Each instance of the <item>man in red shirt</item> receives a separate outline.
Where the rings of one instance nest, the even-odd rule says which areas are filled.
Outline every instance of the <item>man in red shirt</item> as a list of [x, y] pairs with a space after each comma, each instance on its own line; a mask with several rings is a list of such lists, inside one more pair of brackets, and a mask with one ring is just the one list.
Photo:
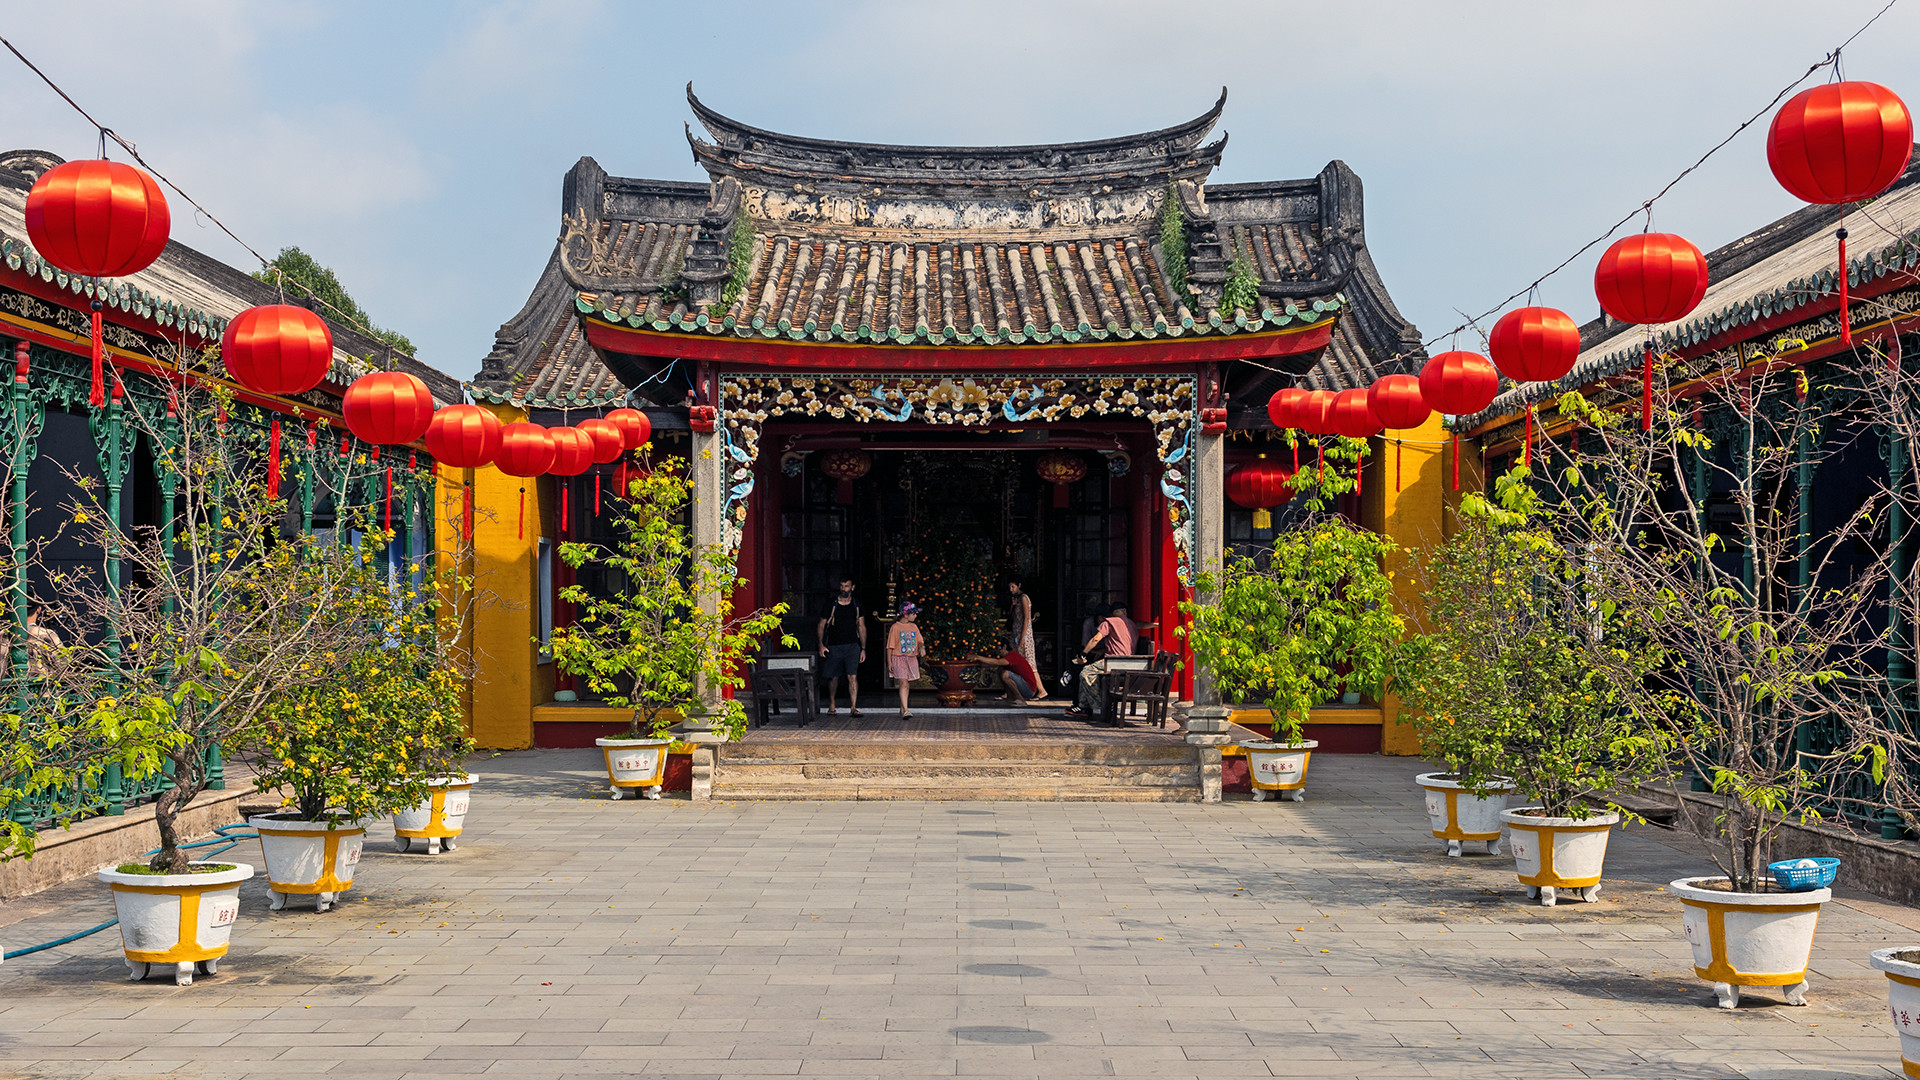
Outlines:
[[1037, 674], [1019, 650], [1016, 643], [1010, 643], [1002, 658], [995, 659], [975, 654], [968, 657], [970, 661], [1001, 669], [999, 675], [1001, 683], [1007, 688], [1010, 696], [1005, 699], [1024, 706], [1034, 697], [1040, 684]]

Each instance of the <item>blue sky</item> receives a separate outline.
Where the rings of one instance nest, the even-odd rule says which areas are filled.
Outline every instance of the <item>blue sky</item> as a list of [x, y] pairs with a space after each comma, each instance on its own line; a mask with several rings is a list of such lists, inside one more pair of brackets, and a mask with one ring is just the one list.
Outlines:
[[[557, 235], [561, 175], [588, 155], [616, 175], [701, 180], [683, 140], [685, 82], [717, 109], [757, 126], [828, 138], [936, 144], [1069, 142], [1161, 127], [1204, 111], [1224, 84], [1232, 91], [1221, 128], [1232, 136], [1218, 182], [1309, 176], [1341, 157], [1365, 180], [1368, 242], [1401, 309], [1430, 335], [1496, 303], [1624, 215], [1881, 7], [1885, 0], [1558, 3], [1318, 2], [1137, 3], [1127, 0], [666, 4], [571, 2], [444, 3], [24, 2], [0, 2], [0, 31], [262, 253], [296, 243], [332, 267], [378, 322], [407, 332], [429, 364], [468, 377], [525, 298]], [[1765, 169], [1762, 120], [1659, 204], [1654, 223], [1710, 249], [1797, 207]], [[79, 157], [93, 153], [95, 133], [8, 55], [0, 58], [0, 143]], [[1885, 83], [1920, 107], [1920, 0], [1904, 0], [1846, 52], [1846, 74]], [[1584, 320], [1597, 312], [1590, 281], [1595, 251], [1544, 287], [1541, 298]], [[247, 254], [176, 202], [174, 237], [249, 269]]]

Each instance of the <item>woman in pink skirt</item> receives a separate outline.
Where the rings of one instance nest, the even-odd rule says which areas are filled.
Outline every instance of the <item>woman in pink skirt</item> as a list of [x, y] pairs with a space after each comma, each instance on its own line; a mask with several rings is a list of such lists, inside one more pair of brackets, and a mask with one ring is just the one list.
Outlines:
[[889, 628], [886, 641], [887, 666], [889, 675], [895, 679], [899, 691], [900, 717], [903, 721], [912, 717], [908, 709], [909, 684], [919, 678], [919, 659], [922, 649], [921, 633], [916, 625], [919, 606], [909, 601], [902, 605], [899, 620]]

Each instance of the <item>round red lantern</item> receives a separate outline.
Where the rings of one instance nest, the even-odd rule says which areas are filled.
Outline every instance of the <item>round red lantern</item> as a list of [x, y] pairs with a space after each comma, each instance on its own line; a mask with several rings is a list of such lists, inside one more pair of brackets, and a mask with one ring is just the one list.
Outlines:
[[1299, 408], [1308, 393], [1304, 388], [1290, 387], [1278, 391], [1270, 397], [1267, 408], [1269, 419], [1279, 429], [1290, 429], [1298, 426], [1296, 420]]
[[1432, 416], [1432, 410], [1423, 398], [1419, 378], [1406, 374], [1395, 374], [1378, 378], [1368, 390], [1369, 406], [1377, 423], [1384, 428], [1399, 430], [1418, 428]]
[[1069, 505], [1069, 485], [1082, 479], [1089, 473], [1085, 458], [1079, 454], [1066, 451], [1053, 451], [1041, 455], [1035, 462], [1035, 473], [1043, 480], [1053, 485], [1052, 505], [1056, 508], [1063, 508]]
[[103, 160], [65, 162], [41, 175], [28, 192], [24, 222], [32, 245], [49, 263], [71, 274], [114, 278], [135, 273], [152, 264], [166, 248], [171, 215], [163, 194], [150, 176], [136, 167]]
[[1294, 493], [1288, 484], [1295, 472], [1261, 454], [1258, 460], [1238, 467], [1228, 474], [1226, 481], [1227, 496], [1238, 505], [1253, 510], [1253, 527], [1257, 529], [1272, 528], [1270, 509], [1284, 504], [1293, 498]]
[[647, 469], [636, 463], [622, 462], [613, 469], [612, 481], [615, 495], [621, 498], [630, 498], [632, 494], [632, 485], [650, 475]]
[[457, 404], [440, 409], [433, 416], [424, 438], [428, 451], [437, 462], [455, 468], [478, 468], [493, 462], [500, 451], [502, 425], [492, 411], [475, 404]]
[[596, 464], [609, 464], [616, 460], [626, 449], [625, 438], [619, 427], [610, 421], [602, 418], [590, 418], [577, 425], [578, 429], [588, 435], [592, 446], [592, 461]]
[[554, 448], [554, 457], [547, 470], [549, 474], [557, 476], [572, 476], [584, 474], [593, 464], [593, 439], [578, 427], [563, 426], [548, 429]]
[[1509, 312], [1496, 322], [1489, 339], [1492, 362], [1501, 373], [1517, 382], [1551, 382], [1561, 379], [1571, 371], [1580, 351], [1579, 329], [1570, 316], [1556, 309], [1541, 307], [1526, 307]]
[[1487, 408], [1498, 394], [1499, 376], [1491, 362], [1484, 356], [1466, 351], [1450, 351], [1433, 356], [1423, 367], [1418, 379], [1423, 400], [1434, 410], [1448, 415], [1463, 416], [1475, 414]]
[[1888, 188], [1905, 170], [1912, 150], [1913, 122], [1902, 100], [1886, 87], [1868, 81], [1846, 81], [1813, 87], [1792, 97], [1778, 110], [1768, 133], [1767, 155], [1770, 168], [1780, 184], [1798, 199], [1814, 204], [1838, 204], [1868, 199]]
[[821, 455], [820, 463], [823, 473], [836, 481], [836, 503], [849, 506], [853, 500], [853, 482], [869, 473], [872, 466], [871, 456], [863, 450], [844, 448], [827, 451]]
[[242, 385], [262, 393], [279, 395], [305, 393], [322, 383], [333, 361], [333, 341], [329, 327], [318, 315], [304, 308], [278, 304], [248, 308], [230, 320], [222, 337], [221, 354], [227, 370]]
[[1306, 393], [1305, 397], [1299, 399], [1293, 414], [1294, 427], [1308, 434], [1319, 435], [1334, 434], [1329, 415], [1336, 396], [1333, 391], [1313, 390]]
[[1621, 322], [1646, 325], [1674, 322], [1692, 312], [1702, 299], [1708, 285], [1708, 266], [1701, 250], [1681, 236], [1665, 233], [1647, 233], [1623, 238], [1610, 246], [1601, 258], [1595, 272], [1595, 290], [1603, 311]]
[[645, 413], [637, 409], [624, 407], [612, 410], [605, 415], [604, 419], [613, 424], [621, 432], [626, 450], [635, 450], [647, 444], [651, 437], [651, 423]]
[[435, 410], [431, 393], [421, 380], [413, 375], [399, 372], [376, 372], [361, 377], [349, 386], [343, 398], [342, 409], [348, 428], [362, 441], [375, 444], [409, 444], [420, 440], [430, 425]]
[[519, 422], [506, 425], [501, 430], [498, 451], [493, 464], [505, 475], [523, 478], [538, 476], [548, 471], [555, 455], [554, 441], [548, 429], [538, 424]]
[[1337, 392], [1328, 413], [1328, 425], [1332, 434], [1350, 438], [1365, 439], [1380, 432], [1381, 426], [1371, 410], [1369, 390], [1350, 389]]

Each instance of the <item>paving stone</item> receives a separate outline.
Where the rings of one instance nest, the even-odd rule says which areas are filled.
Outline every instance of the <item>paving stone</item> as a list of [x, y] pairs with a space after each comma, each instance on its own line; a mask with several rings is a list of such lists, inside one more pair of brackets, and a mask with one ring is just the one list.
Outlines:
[[[782, 802], [610, 803], [592, 752], [528, 752], [485, 759], [464, 844], [443, 856], [393, 853], [385, 826], [375, 827], [354, 890], [333, 913], [266, 913], [263, 881], [248, 882], [228, 963], [190, 988], [122, 981], [117, 938], [104, 934], [0, 966], [0, 1073], [53, 1080], [191, 1075], [201, 1080], [282, 1080], [291, 1073], [368, 1080], [491, 1074], [531, 1080], [613, 1075], [891, 1077], [953, 1076], [1356, 1077], [1889, 1078], [1899, 1074], [1897, 1041], [1884, 1021], [1884, 979], [1864, 962], [1871, 949], [1920, 939], [1920, 914], [1875, 898], [1844, 896], [1823, 912], [1807, 1009], [1786, 1008], [1764, 988], [1733, 1013], [1713, 1008], [1710, 989], [1694, 977], [1668, 881], [1708, 865], [1695, 841], [1639, 826], [1614, 835], [1601, 903], [1542, 908], [1526, 902], [1507, 858], [1449, 858], [1427, 832], [1410, 760], [1318, 756], [1312, 804]], [[0, 934], [10, 948], [102, 921], [111, 903], [87, 882], [0, 912]]]

